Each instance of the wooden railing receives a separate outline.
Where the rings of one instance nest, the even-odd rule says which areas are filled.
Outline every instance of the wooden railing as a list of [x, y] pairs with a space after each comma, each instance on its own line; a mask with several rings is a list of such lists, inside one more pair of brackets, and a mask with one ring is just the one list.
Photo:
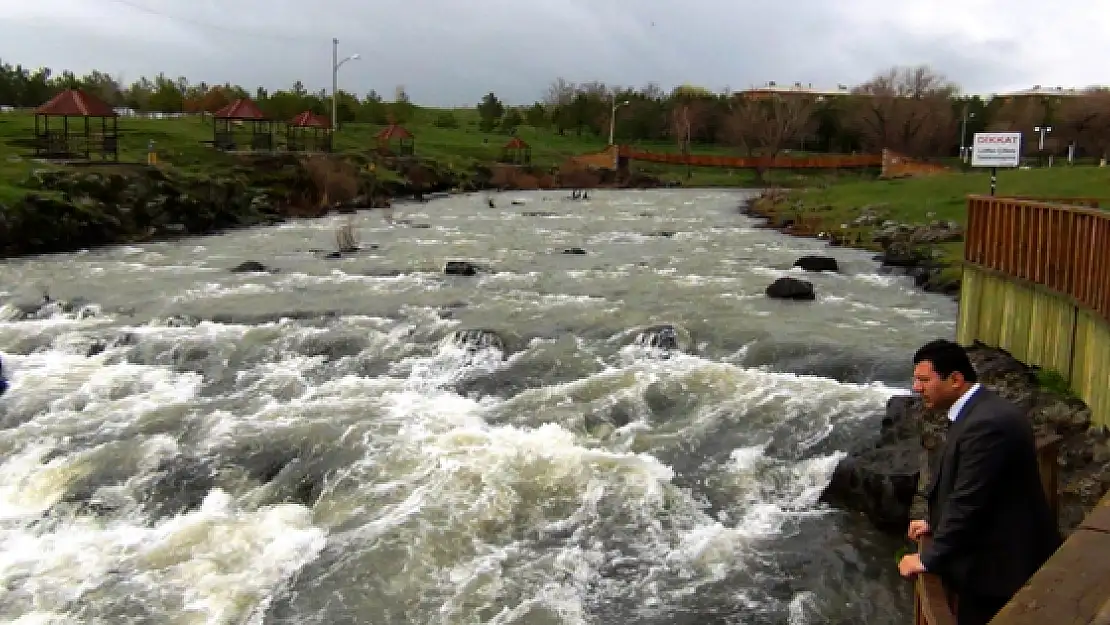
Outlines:
[[[966, 262], [1048, 288], [1072, 299], [1079, 305], [1097, 313], [1104, 319], [1110, 319], [1110, 213], [1091, 208], [1026, 200], [980, 196], [970, 196], [968, 204], [968, 222], [965, 247]], [[1098, 201], [1091, 198], [1077, 198], [1078, 203], [1089, 204]]]
[[[927, 573], [918, 576], [915, 581], [914, 594], [914, 625], [956, 625], [956, 615], [958, 608], [958, 598], [945, 588], [938, 575]], [[1038, 438], [1036, 444], [1038, 465], [1042, 484], [1054, 518], [1058, 518], [1058, 459], [1061, 437], [1056, 435], [1047, 435]], [[918, 541], [918, 553], [924, 552], [931, 539], [927, 535]]]
[[[914, 625], [956, 625], [954, 598], [946, 590], [939, 576], [927, 573], [918, 576], [915, 581], [914, 604]], [[927, 535], [919, 540], [919, 553], [924, 552], [931, 540]]]
[[991, 622], [992, 625], [1110, 625], [1110, 556], [1110, 494], [1107, 494], [1071, 534], [1065, 542], [1056, 552], [1015, 595]]

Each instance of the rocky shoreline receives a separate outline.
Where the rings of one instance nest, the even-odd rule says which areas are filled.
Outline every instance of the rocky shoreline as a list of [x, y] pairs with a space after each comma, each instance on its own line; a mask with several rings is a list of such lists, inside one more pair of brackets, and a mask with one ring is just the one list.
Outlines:
[[[424, 201], [430, 196], [492, 189], [513, 190], [548, 188], [617, 186], [590, 171], [572, 172], [563, 179], [536, 168], [517, 168], [495, 165], [459, 169], [430, 160], [395, 159], [373, 164], [339, 157], [300, 157], [293, 155], [240, 156], [236, 165], [214, 175], [185, 172], [177, 168], [121, 164], [37, 168], [14, 187], [27, 192], [20, 200], [0, 202], [0, 258], [75, 251], [109, 245], [145, 242], [219, 233], [228, 229], [273, 224], [288, 218], [323, 216], [330, 213], [389, 207], [394, 201]], [[641, 175], [620, 185], [639, 189], [665, 186], [660, 180]]]
[[[822, 498], [830, 504], [865, 514], [876, 527], [895, 533], [904, 532], [909, 520], [923, 516], [925, 505], [921, 494], [926, 488], [930, 464], [944, 444], [947, 415], [925, 409], [918, 397], [896, 396], [891, 399], [874, 440], [849, 451], [849, 455], [839, 464]], [[1038, 436], [1055, 434], [1061, 437], [1059, 461], [1059, 526], [1066, 535], [1077, 526], [1110, 488], [1110, 435], [1105, 428], [1090, 428], [1090, 409], [1080, 400], [1042, 388], [1037, 379], [1037, 370], [1018, 361], [1003, 351], [976, 343], [968, 352], [983, 384], [1020, 407], [1031, 421]]]
[[791, 203], [787, 194], [777, 190], [769, 190], [742, 203], [740, 210], [742, 214], [762, 220], [763, 226], [793, 236], [819, 238], [834, 246], [853, 247], [880, 252], [875, 258], [883, 271], [903, 274], [913, 277], [917, 286], [928, 292], [959, 296], [960, 280], [957, 270], [944, 261], [943, 253], [936, 247], [940, 244], [963, 241], [963, 231], [958, 223], [935, 220], [924, 224], [908, 224], [886, 219], [881, 206], [864, 207], [852, 221], [839, 229], [833, 228], [803, 211], [801, 206]]

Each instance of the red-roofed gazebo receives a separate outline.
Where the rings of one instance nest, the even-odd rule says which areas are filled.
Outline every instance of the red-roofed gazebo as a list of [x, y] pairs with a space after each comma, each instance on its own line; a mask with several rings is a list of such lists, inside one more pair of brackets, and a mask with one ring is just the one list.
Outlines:
[[501, 162], [519, 165], [531, 165], [531, 149], [528, 144], [518, 137], [515, 136], [502, 147]]
[[213, 145], [218, 149], [232, 151], [238, 150], [238, 146], [235, 140], [235, 128], [249, 123], [251, 127], [250, 149], [258, 151], [272, 151], [274, 146], [273, 127], [273, 122], [251, 99], [243, 97], [236, 100], [223, 107], [213, 114]]
[[[118, 115], [108, 104], [83, 90], [71, 89], [61, 92], [34, 110], [35, 118], [35, 155], [42, 158], [76, 160], [91, 160], [93, 154], [99, 155], [102, 160], [118, 161]], [[70, 123], [71, 118], [83, 118], [83, 132]], [[99, 129], [89, 120], [100, 119]], [[51, 127], [51, 119], [61, 118], [60, 129], [56, 120]]]
[[332, 131], [330, 121], [325, 117], [306, 110], [289, 121], [286, 126], [286, 145], [288, 150], [302, 152], [332, 152]]
[[378, 145], [378, 151], [387, 154], [394, 154], [391, 145], [396, 139], [397, 145], [397, 149], [396, 154], [402, 156], [412, 156], [414, 153], [414, 137], [412, 133], [403, 127], [395, 123], [387, 126], [380, 131], [375, 135]]

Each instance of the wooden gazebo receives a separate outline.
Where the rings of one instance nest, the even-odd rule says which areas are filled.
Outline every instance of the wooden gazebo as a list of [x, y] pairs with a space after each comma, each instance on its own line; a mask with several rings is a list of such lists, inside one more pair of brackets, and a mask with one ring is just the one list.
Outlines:
[[[384, 154], [390, 155], [411, 156], [414, 154], [414, 137], [412, 133], [403, 127], [397, 124], [390, 124], [374, 135], [378, 145], [378, 151]], [[395, 152], [392, 146], [395, 140], [397, 147]]]
[[306, 110], [289, 121], [286, 126], [286, 146], [289, 151], [304, 152], [331, 152], [333, 136], [330, 121], [325, 117]]
[[[61, 92], [34, 110], [35, 120], [35, 155], [40, 158], [90, 161], [94, 155], [105, 161], [118, 161], [118, 115], [108, 104], [82, 90], [70, 89]], [[80, 118], [83, 123], [70, 123], [73, 118]], [[98, 124], [91, 120], [99, 120]]]
[[260, 151], [272, 151], [274, 146], [273, 126], [274, 122], [264, 114], [258, 106], [248, 98], [240, 98], [213, 113], [213, 146], [220, 150], [235, 151], [239, 149], [235, 137], [235, 127], [249, 124], [251, 129], [250, 146], [251, 150]]
[[518, 137], [514, 136], [502, 147], [501, 162], [517, 165], [531, 165], [531, 149], [528, 144]]

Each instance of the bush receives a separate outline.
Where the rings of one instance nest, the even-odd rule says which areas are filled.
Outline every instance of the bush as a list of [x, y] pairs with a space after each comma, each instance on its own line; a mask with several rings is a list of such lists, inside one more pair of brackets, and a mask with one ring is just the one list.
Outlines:
[[436, 127], [447, 129], [457, 129], [459, 125], [458, 121], [454, 115], [450, 112], [445, 111], [440, 113], [433, 122]]

